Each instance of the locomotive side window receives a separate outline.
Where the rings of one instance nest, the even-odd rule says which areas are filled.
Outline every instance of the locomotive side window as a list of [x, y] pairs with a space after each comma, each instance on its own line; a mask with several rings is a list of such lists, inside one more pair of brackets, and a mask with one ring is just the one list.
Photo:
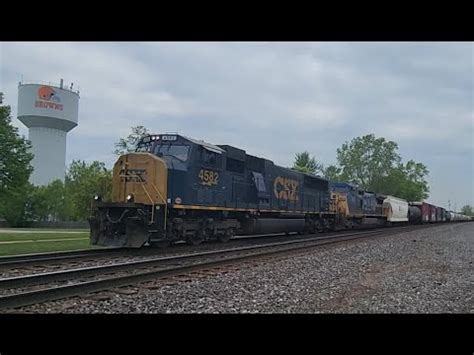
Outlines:
[[213, 166], [215, 165], [217, 160], [216, 155], [216, 153], [211, 152], [205, 149], [203, 149], [202, 152], [202, 162], [207, 165]]
[[200, 159], [204, 166], [213, 167], [219, 169], [220, 169], [222, 164], [222, 160], [221, 155], [211, 151], [202, 147], [199, 148], [200, 154]]
[[231, 158], [227, 157], [226, 162], [226, 170], [229, 171], [237, 173], [244, 173], [245, 166], [245, 162], [241, 161]]

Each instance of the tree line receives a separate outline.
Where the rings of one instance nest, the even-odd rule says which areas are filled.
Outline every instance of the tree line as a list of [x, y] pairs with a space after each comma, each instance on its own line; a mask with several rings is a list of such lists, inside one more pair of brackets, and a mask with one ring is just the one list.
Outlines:
[[298, 171], [316, 174], [332, 181], [346, 182], [358, 187], [362, 190], [400, 197], [408, 201], [420, 201], [429, 198], [429, 186], [426, 180], [429, 172], [424, 164], [409, 160], [404, 164], [398, 150], [398, 144], [392, 141], [388, 141], [384, 138], [377, 138], [373, 133], [360, 137], [356, 137], [349, 142], [345, 142], [337, 151], [337, 164], [325, 167], [307, 152], [297, 153], [292, 169]]
[[11, 124], [11, 108], [3, 104], [3, 94], [0, 92], [0, 217], [4, 218], [11, 226], [24, 226], [29, 221], [85, 221], [89, 214], [92, 198], [97, 193], [107, 198], [111, 195], [112, 171], [108, 170], [103, 162], [96, 161], [89, 163], [75, 159], [68, 167], [64, 182], [60, 180], [56, 180], [45, 186], [34, 186], [28, 181], [33, 170], [31, 163], [33, 156], [31, 152], [31, 143], [19, 134], [18, 129]]
[[[89, 215], [93, 196], [98, 194], [106, 200], [110, 199], [112, 184], [112, 172], [103, 162], [95, 161], [88, 163], [76, 159], [68, 166], [64, 181], [56, 180], [45, 186], [34, 186], [28, 181], [33, 169], [31, 165], [32, 155], [30, 142], [18, 134], [18, 129], [11, 124], [11, 107], [3, 105], [3, 94], [0, 92], [0, 216], [13, 226], [23, 226], [29, 221], [85, 221]], [[428, 171], [426, 166], [412, 160], [402, 163], [397, 144], [371, 134], [355, 138], [350, 142], [345, 142], [337, 151], [337, 164], [325, 167], [306, 151], [296, 155], [292, 169], [299, 171], [318, 175], [331, 180], [349, 182], [365, 190], [385, 194], [391, 194], [412, 201], [426, 199], [430, 191], [426, 179]], [[131, 127], [131, 133], [114, 144], [116, 156], [133, 150], [139, 139], [149, 132], [144, 126]], [[463, 212], [472, 215], [472, 208], [464, 205]]]

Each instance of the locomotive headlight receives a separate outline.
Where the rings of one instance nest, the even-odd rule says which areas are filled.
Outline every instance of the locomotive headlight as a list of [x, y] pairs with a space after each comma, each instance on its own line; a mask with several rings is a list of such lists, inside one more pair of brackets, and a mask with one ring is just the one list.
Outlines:
[[132, 194], [128, 194], [126, 198], [127, 202], [133, 202], [134, 200], [134, 195]]
[[94, 198], [94, 200], [98, 202], [102, 200], [101, 196], [99, 195], [95, 195]]

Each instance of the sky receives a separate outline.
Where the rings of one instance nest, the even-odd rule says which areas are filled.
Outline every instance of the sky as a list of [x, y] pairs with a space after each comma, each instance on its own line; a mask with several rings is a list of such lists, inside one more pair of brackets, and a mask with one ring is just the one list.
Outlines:
[[0, 42], [0, 91], [4, 92], [4, 103], [12, 107], [13, 123], [26, 138], [29, 130], [16, 119], [19, 80], [59, 83], [60, 78], [80, 89], [79, 125], [68, 133], [66, 160], [67, 166], [72, 160], [103, 161], [110, 168], [115, 161], [114, 143], [129, 134], [132, 126], [142, 125], [155, 133], [175, 132], [211, 143], [232, 145], [245, 150], [250, 154], [269, 159], [282, 166], [291, 166], [296, 153], [306, 150], [325, 166], [336, 163], [336, 151], [345, 141], [370, 133], [397, 142], [403, 162], [412, 159], [427, 165], [429, 172], [430, 196], [427, 201], [440, 206], [460, 209], [465, 204], [474, 205], [474, 44], [469, 42], [85, 42]]

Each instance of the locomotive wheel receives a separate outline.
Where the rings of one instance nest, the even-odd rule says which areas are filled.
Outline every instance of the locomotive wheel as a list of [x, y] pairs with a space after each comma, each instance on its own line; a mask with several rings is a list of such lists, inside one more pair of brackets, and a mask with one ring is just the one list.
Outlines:
[[201, 244], [204, 239], [201, 233], [199, 232], [195, 232], [195, 233], [187, 238], [187, 242], [192, 245], [196, 246]]
[[234, 230], [231, 228], [227, 230], [226, 229], [225, 233], [222, 233], [218, 235], [218, 240], [223, 243], [225, 243], [229, 241], [234, 235]]

